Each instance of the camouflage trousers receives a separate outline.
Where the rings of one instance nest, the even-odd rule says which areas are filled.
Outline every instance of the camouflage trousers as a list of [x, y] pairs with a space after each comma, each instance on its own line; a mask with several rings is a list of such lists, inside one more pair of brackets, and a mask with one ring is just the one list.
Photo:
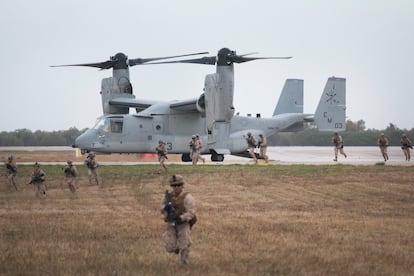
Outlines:
[[387, 147], [385, 146], [380, 146], [379, 149], [380, 147], [380, 151], [384, 159], [384, 161], [387, 161], [389, 159], [388, 156], [387, 151]]
[[402, 150], [406, 159], [406, 161], [410, 161], [410, 148], [406, 147], [403, 147]]
[[17, 191], [17, 188], [15, 180], [15, 175], [16, 174], [12, 173], [8, 175], [8, 181], [10, 185], [11, 186], [15, 188]]
[[266, 162], [267, 164], [268, 160], [267, 151], [267, 146], [261, 146], [260, 149], [260, 155]]
[[75, 177], [70, 176], [66, 176], [66, 182], [69, 188], [72, 193], [76, 192]]
[[177, 229], [172, 223], [167, 223], [166, 226], [165, 231], [162, 236], [162, 240], [164, 243], [166, 251], [170, 253], [175, 253], [180, 254], [180, 259], [182, 264], [188, 264], [188, 260], [190, 249], [189, 249], [192, 243], [191, 236], [191, 232], [190, 227], [188, 223], [177, 225]]
[[192, 161], [192, 164], [197, 164], [199, 157], [199, 155], [197, 151], [195, 150], [196, 151], [191, 151], [190, 153], [190, 157]]
[[92, 169], [88, 168], [89, 183], [92, 185], [94, 181], [97, 184], [95, 185], [99, 185], [97, 170], [96, 169]]
[[36, 182], [34, 183], [33, 183], [35, 191], [36, 198], [37, 197], [42, 197], [46, 196], [46, 186], [44, 182]]

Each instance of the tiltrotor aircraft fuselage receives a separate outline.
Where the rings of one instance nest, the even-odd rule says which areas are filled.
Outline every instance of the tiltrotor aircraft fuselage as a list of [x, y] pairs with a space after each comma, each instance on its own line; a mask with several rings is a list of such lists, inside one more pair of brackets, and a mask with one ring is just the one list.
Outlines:
[[[346, 107], [345, 96], [345, 79], [333, 77], [329, 78], [324, 89], [315, 114], [303, 114], [303, 79], [287, 79], [272, 116], [268, 118], [237, 116], [233, 105], [234, 85], [234, 64], [260, 59], [274, 59], [278, 57], [271, 58], [249, 57], [245, 55], [237, 55], [235, 51], [224, 48], [219, 51], [217, 56], [208, 56], [193, 59], [157, 62], [153, 61], [181, 56], [130, 60], [122, 53], [117, 54], [108, 61], [97, 63], [68, 65], [72, 66], [87, 66], [113, 70], [113, 76], [102, 80], [101, 90], [103, 114], [97, 121], [95, 125], [77, 138], [74, 147], [80, 148], [83, 152], [118, 153], [154, 153], [159, 140], [165, 141], [169, 153], [182, 154], [182, 161], [190, 161], [188, 142], [193, 134], [198, 133], [203, 143], [202, 154], [211, 154], [211, 161], [223, 161], [226, 154], [246, 156], [247, 145], [246, 140], [248, 131], [257, 137], [261, 133], [268, 137], [280, 132], [302, 131], [304, 122], [315, 122], [320, 130], [340, 131], [345, 129], [345, 111]], [[166, 63], [187, 63], [216, 65], [216, 72], [205, 76], [204, 93], [193, 99], [178, 101], [156, 101], [135, 99], [129, 77], [129, 67], [148, 62], [153, 64]], [[130, 108], [135, 108], [135, 113], [129, 114]], [[291, 57], [280, 57], [286, 59]]]

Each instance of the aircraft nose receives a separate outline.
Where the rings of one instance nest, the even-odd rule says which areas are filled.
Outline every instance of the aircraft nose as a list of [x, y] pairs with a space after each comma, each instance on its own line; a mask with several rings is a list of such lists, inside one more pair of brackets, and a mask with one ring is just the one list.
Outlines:
[[91, 130], [87, 130], [87, 131], [79, 136], [75, 139], [75, 144], [71, 147], [83, 149], [87, 149], [91, 147], [96, 141], [94, 141], [94, 137], [96, 137], [97, 136], [93, 134]]

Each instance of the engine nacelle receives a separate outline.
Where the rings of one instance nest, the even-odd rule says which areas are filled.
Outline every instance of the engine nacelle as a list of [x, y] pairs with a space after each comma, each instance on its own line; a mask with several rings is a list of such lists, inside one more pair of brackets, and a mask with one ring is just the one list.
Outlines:
[[203, 94], [205, 93], [201, 94], [199, 98], [197, 99], [196, 103], [196, 107], [199, 112], [203, 114], [205, 113], [205, 94]]
[[115, 98], [136, 98], [132, 93], [132, 87], [129, 81], [126, 77], [121, 78], [117, 81], [112, 77], [102, 79], [101, 85], [101, 89], [102, 105], [104, 115], [111, 114], [129, 114], [129, 107], [121, 106], [114, 106], [110, 104], [110, 101]]

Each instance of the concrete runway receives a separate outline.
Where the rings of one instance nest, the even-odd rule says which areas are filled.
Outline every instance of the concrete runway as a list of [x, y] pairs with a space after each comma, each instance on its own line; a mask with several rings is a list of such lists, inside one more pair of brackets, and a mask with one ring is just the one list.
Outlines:
[[[278, 165], [303, 164], [315, 165], [336, 164], [363, 165], [374, 165], [378, 163], [384, 162], [378, 147], [345, 147], [344, 150], [348, 157], [344, 159], [344, 156], [340, 155], [337, 162], [333, 162], [334, 154], [333, 147], [268, 147], [269, 164]], [[412, 161], [407, 162], [400, 147], [388, 147], [389, 160], [385, 165], [414, 166], [414, 156]], [[0, 152], [5, 151], [73, 151], [75, 156], [74, 148], [66, 147], [0, 147]], [[206, 164], [252, 164], [254, 160], [230, 155], [226, 155], [224, 162], [210, 162], [210, 155], [205, 155], [206, 160]], [[97, 156], [98, 162], [102, 165], [117, 165], [158, 164], [158, 162], [99, 162], [99, 155]], [[191, 163], [175, 162], [168, 162], [165, 164], [180, 164], [191, 165]], [[53, 162], [53, 164], [65, 164], [65, 162]], [[261, 159], [259, 164], [265, 163]]]

